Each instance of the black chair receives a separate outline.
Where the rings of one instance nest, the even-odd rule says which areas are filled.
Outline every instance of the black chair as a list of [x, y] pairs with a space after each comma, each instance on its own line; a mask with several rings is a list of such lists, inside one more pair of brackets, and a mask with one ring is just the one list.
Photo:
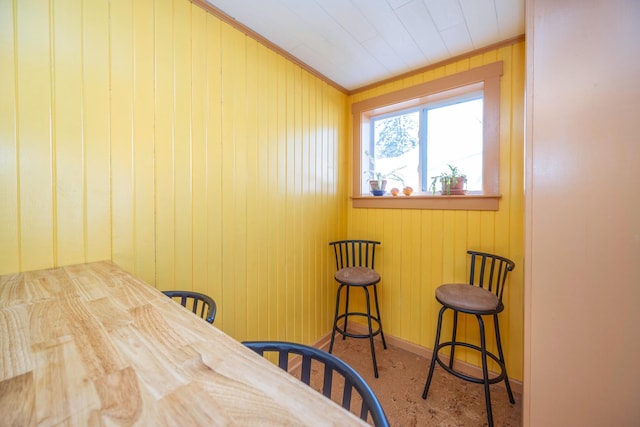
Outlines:
[[[438, 319], [434, 349], [428, 375], [422, 397], [426, 399], [432, 378], [436, 361], [440, 366], [453, 375], [464, 380], [484, 385], [486, 407], [489, 426], [493, 426], [493, 419], [489, 385], [504, 381], [510, 402], [515, 403], [512, 391], [508, 379], [499, 331], [498, 315], [504, 308], [502, 301], [503, 294], [508, 273], [515, 268], [514, 262], [504, 257], [477, 251], [467, 251], [471, 256], [470, 275], [469, 284], [446, 284], [439, 286], [436, 290], [436, 298], [442, 305]], [[453, 365], [456, 346], [460, 346], [481, 352], [483, 378], [467, 375], [455, 369]], [[474, 315], [478, 321], [480, 333], [480, 345], [456, 340], [458, 313]], [[493, 316], [498, 357], [487, 350], [485, 329], [482, 316]], [[453, 328], [451, 341], [440, 343], [443, 314], [450, 309], [453, 313]], [[488, 374], [488, 358], [492, 359], [497, 363], [500, 372], [492, 377]], [[441, 349], [450, 346], [450, 353], [448, 363], [443, 362], [439, 353]]]
[[[368, 240], [341, 240], [328, 243], [334, 248], [336, 264], [336, 270], [335, 279], [339, 284], [337, 292], [335, 313], [329, 352], [332, 353], [336, 332], [342, 335], [345, 340], [347, 336], [353, 338], [369, 338], [375, 377], [378, 378], [378, 371], [373, 336], [380, 334], [384, 349], [387, 347], [383, 332], [377, 293], [377, 284], [380, 280], [380, 276], [374, 269], [375, 251], [380, 242]], [[366, 312], [349, 311], [349, 294], [351, 288], [358, 288], [364, 291], [366, 303]], [[348, 321], [351, 316], [365, 317], [369, 332], [365, 334], [359, 334], [348, 332]], [[341, 295], [342, 289], [345, 289], [345, 305], [343, 313], [339, 314]], [[369, 291], [370, 286], [373, 291], [373, 300], [376, 312], [372, 316], [371, 307], [371, 297]], [[343, 327], [339, 327], [339, 321], [344, 319]]]
[[165, 295], [189, 309], [195, 314], [206, 320], [208, 323], [213, 324], [217, 310], [216, 302], [210, 297], [204, 294], [192, 291], [172, 290], [167, 291], [162, 291]]
[[322, 350], [306, 345], [288, 342], [272, 341], [247, 341], [242, 343], [263, 357], [267, 352], [277, 354], [279, 367], [289, 373], [290, 356], [301, 356], [300, 380], [306, 384], [311, 386], [312, 361], [318, 362], [313, 366], [323, 366], [322, 381], [322, 392], [325, 397], [331, 399], [334, 384], [339, 383], [333, 380], [344, 378], [344, 384], [342, 391], [341, 406], [347, 410], [351, 411], [351, 402], [354, 392], [361, 397], [362, 402], [359, 413], [361, 419], [367, 421], [369, 414], [376, 427], [390, 426], [386, 415], [376, 395], [367, 383], [353, 368], [337, 357]]

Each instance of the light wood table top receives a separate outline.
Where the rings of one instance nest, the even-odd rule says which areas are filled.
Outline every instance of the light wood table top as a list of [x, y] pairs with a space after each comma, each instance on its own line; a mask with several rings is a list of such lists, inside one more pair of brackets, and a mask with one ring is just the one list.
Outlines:
[[20, 426], [43, 425], [118, 426], [122, 425], [183, 426], [200, 425], [213, 426], [366, 425], [358, 418], [250, 350], [237, 341], [174, 302], [152, 287], [110, 262], [99, 262], [52, 269], [0, 276], [0, 424]]

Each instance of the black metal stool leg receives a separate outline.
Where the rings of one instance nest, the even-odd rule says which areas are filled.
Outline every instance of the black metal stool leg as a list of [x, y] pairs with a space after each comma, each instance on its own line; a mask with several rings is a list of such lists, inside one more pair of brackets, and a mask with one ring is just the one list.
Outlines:
[[329, 350], [328, 352], [331, 353], [333, 348], [335, 336], [336, 331], [338, 326], [337, 327], [339, 313], [340, 297], [341, 290], [344, 285], [341, 284], [338, 288], [337, 292], [336, 301], [336, 306], [335, 310], [333, 328], [332, 333]]
[[[345, 304], [344, 321], [344, 327], [343, 329], [346, 333], [348, 329], [347, 330], [347, 325], [349, 313], [349, 300], [350, 286], [345, 284], [346, 288]], [[343, 334], [343, 340], [347, 339], [346, 338], [346, 334]]]
[[372, 320], [371, 321], [370, 296], [367, 287], [362, 288], [364, 291], [366, 300], [367, 318], [369, 337], [371, 351], [374, 370], [374, 377], [377, 378], [379, 377], [378, 372], [373, 335]]
[[455, 310], [453, 310], [453, 321], [452, 338], [451, 343], [452, 341], [451, 348], [449, 358], [449, 368], [453, 368], [456, 341], [457, 331], [458, 316], [458, 312]]
[[479, 324], [480, 332], [480, 341], [482, 360], [483, 381], [485, 394], [486, 408], [488, 420], [488, 427], [493, 427], [493, 422], [491, 401], [490, 394], [490, 388], [487, 357], [486, 342], [484, 323], [480, 315], [476, 315]]
[[423, 400], [427, 398], [428, 391], [432, 380], [434, 370], [439, 346], [441, 329], [443, 314], [447, 307], [442, 307], [439, 313], [437, 326], [436, 333], [435, 343], [433, 348], [433, 352], [428, 374], [424, 390], [422, 396]]
[[510, 403], [515, 404], [515, 400], [510, 386], [506, 369], [506, 364], [502, 348], [498, 321], [498, 317], [497, 313], [494, 317], [494, 322], [496, 341], [500, 362], [502, 364], [502, 368], [504, 372], [504, 377], [505, 385], [507, 390]]
[[384, 336], [382, 324], [380, 311], [378, 301], [377, 290], [377, 286], [375, 283], [373, 286], [374, 294], [374, 298], [378, 323], [383, 344], [383, 349], [387, 349], [386, 341]]

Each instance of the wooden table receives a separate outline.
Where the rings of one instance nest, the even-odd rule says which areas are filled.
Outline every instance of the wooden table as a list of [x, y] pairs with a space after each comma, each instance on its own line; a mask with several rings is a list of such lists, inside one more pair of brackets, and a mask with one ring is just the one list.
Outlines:
[[275, 426], [298, 425], [367, 425], [355, 416], [245, 347], [240, 343], [109, 261], [0, 276], [0, 425], [20, 426], [41, 425], [145, 425], [155, 426], [226, 425]]

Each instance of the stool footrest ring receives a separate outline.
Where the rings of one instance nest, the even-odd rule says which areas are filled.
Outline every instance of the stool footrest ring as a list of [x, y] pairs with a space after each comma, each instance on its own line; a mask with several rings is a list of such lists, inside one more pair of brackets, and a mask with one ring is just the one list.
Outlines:
[[[470, 376], [452, 368], [450, 368], [448, 364], [443, 362], [440, 358], [439, 351], [445, 347], [450, 347], [454, 345], [454, 343], [450, 341], [439, 344], [433, 354], [433, 356], [441, 367], [453, 375], [467, 381], [479, 384], [484, 384], [484, 379], [472, 376]], [[493, 359], [498, 365], [501, 371], [497, 376], [488, 379], [488, 383], [491, 384], [502, 382], [506, 375], [506, 370], [504, 364], [500, 362], [499, 358], [491, 352], [487, 351], [487, 357]], [[459, 346], [469, 348], [478, 352], [482, 352], [481, 348], [476, 345], [464, 342], [455, 342], [455, 347]]]
[[[370, 316], [366, 313], [358, 312], [351, 312], [346, 314], [342, 314], [337, 317], [336, 322], [335, 331], [339, 333], [344, 336], [354, 338], [369, 338], [378, 335], [381, 331], [380, 322], [378, 318], [374, 316]], [[358, 316], [366, 318], [370, 317], [372, 324], [372, 334], [359, 334], [351, 333], [344, 330], [344, 329], [337, 325], [340, 321], [340, 319], [344, 319], [346, 316], [350, 317], [354, 316]]]

